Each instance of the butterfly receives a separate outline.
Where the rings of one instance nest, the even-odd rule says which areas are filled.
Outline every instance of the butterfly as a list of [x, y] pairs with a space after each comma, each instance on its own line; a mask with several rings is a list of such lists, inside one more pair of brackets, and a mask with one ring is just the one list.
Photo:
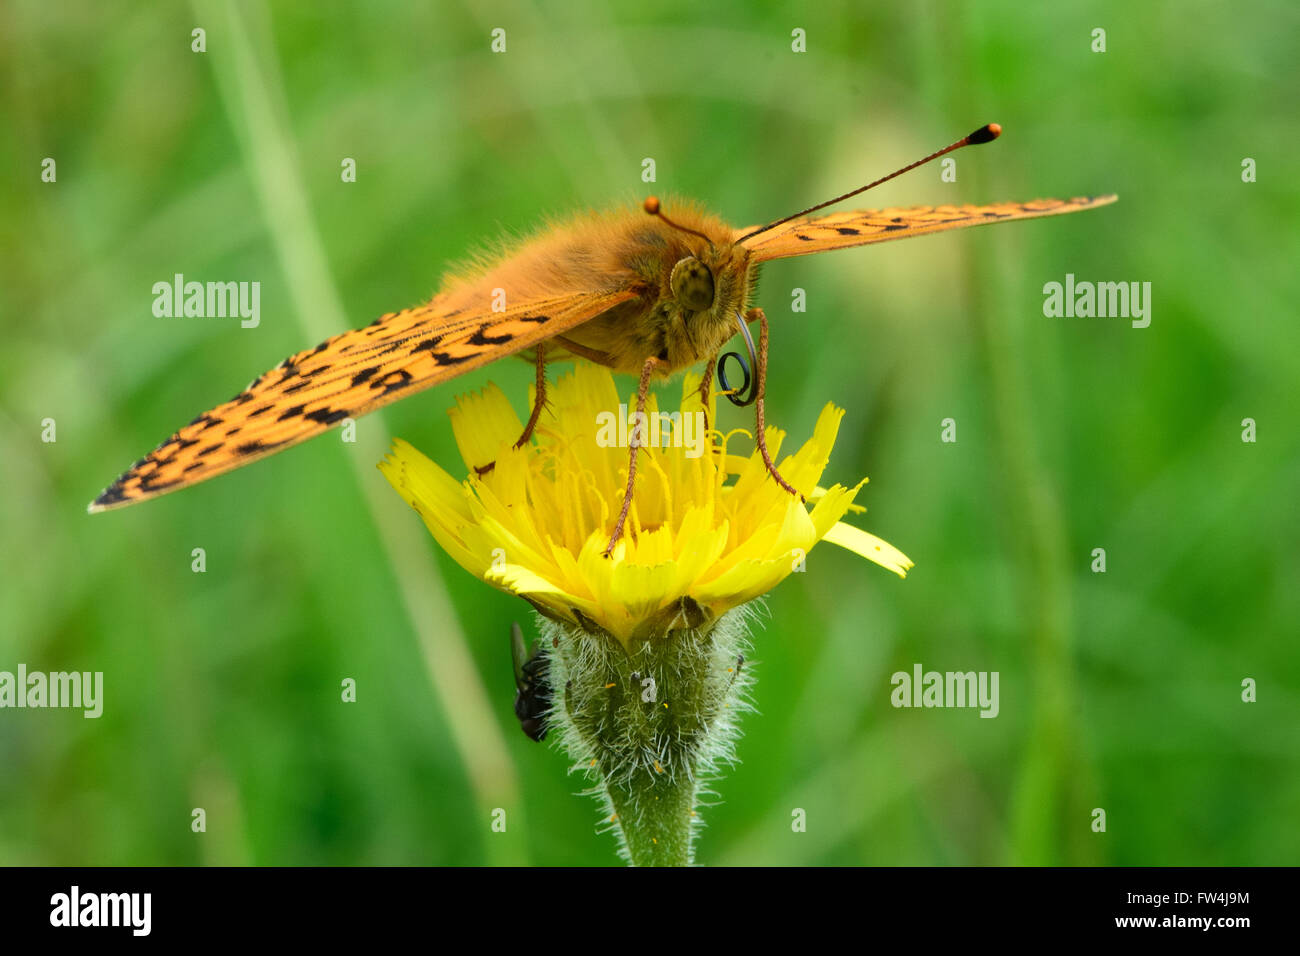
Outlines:
[[[792, 495], [800, 494], [780, 476], [766, 448], [764, 411], [769, 327], [762, 309], [750, 306], [759, 265], [768, 261], [980, 225], [1078, 212], [1114, 202], [1116, 195], [973, 205], [942, 205], [810, 215], [962, 147], [990, 142], [1002, 129], [990, 123], [949, 146], [872, 183], [766, 225], [737, 230], [696, 205], [685, 204], [669, 219], [654, 196], [645, 201], [645, 216], [628, 209], [579, 216], [553, 225], [495, 258], [482, 259], [445, 278], [442, 289], [426, 304], [383, 315], [364, 328], [345, 332], [287, 358], [225, 402], [199, 415], [138, 461], [91, 502], [89, 512], [115, 509], [196, 484], [317, 436], [345, 419], [355, 418], [508, 355], [523, 353], [537, 366], [535, 405], [518, 445], [530, 440], [546, 398], [546, 364], [562, 359], [583, 358], [639, 377], [638, 410], [643, 412], [650, 382], [704, 361], [701, 391], [706, 400], [715, 375], [733, 403], [756, 406], [756, 443], [771, 476]], [[623, 507], [611, 531], [608, 556], [623, 533], [635, 483], [638, 447], [632, 442]], [[752, 383], [744, 358], [733, 352], [719, 359], [721, 349], [739, 331], [744, 338], [756, 376]], [[725, 376], [725, 359], [735, 356], [744, 368], [745, 384], [731, 390]], [[756, 349], [748, 325], [756, 322], [761, 332]], [[481, 475], [493, 465], [485, 462], [473, 465]]]

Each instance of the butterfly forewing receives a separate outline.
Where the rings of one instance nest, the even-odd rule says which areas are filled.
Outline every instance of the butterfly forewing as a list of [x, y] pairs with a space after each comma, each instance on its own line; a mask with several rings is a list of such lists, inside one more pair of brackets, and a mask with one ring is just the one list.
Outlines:
[[[1085, 210], [1113, 202], [1117, 196], [1107, 195], [1096, 197], [1079, 197], [1066, 200], [1050, 199], [977, 205], [948, 205], [841, 212], [819, 217], [795, 219], [760, 233], [742, 244], [751, 251], [751, 261], [756, 263], [953, 229], [1006, 221], [1055, 215]], [[737, 241], [758, 227], [750, 227], [735, 231]]]
[[355, 418], [406, 396], [536, 344], [591, 319], [637, 294], [628, 290], [574, 294], [514, 303], [500, 312], [485, 307], [451, 311], [440, 296], [427, 305], [384, 316], [367, 327], [342, 333], [312, 349], [293, 355], [251, 383], [242, 393], [192, 420], [114, 482], [89, 506], [92, 512], [122, 506], [200, 482], [312, 437], [348, 418]]
[[[669, 230], [682, 228], [670, 222], [660, 233], [624, 222], [582, 220], [524, 248], [516, 258], [498, 263], [472, 285], [456, 284], [426, 305], [381, 317], [369, 326], [341, 334], [286, 359], [227, 402], [197, 417], [126, 472], [90, 505], [91, 512], [118, 507], [203, 481], [320, 434], [347, 418], [355, 418], [438, 383], [563, 334], [644, 293], [645, 273], [663, 272], [672, 262], [659, 263]], [[748, 251], [752, 263], [990, 223], [1080, 211], [1115, 201], [1112, 196], [980, 205], [949, 205], [834, 213], [816, 218], [802, 217], [762, 230], [737, 230], [730, 235]], [[505, 274], [521, 280], [528, 291], [499, 311], [477, 297]], [[659, 329], [644, 330], [632, 319], [614, 324], [639, 345], [638, 335], [653, 340]], [[640, 312], [648, 316], [651, 299]]]

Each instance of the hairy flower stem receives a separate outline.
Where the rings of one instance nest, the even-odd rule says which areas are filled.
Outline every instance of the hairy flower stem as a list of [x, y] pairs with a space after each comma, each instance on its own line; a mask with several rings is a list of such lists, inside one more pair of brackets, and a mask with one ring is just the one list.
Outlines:
[[684, 778], [662, 781], [643, 773], [628, 781], [607, 781], [605, 785], [608, 799], [613, 808], [627, 857], [634, 866], [690, 866], [693, 862], [694, 828], [692, 822], [695, 812], [696, 782]]
[[733, 761], [738, 712], [747, 708], [744, 695], [752, 679], [741, 654], [747, 646], [746, 610], [739, 607], [712, 621], [688, 598], [680, 607], [662, 615], [628, 647], [600, 629], [542, 620], [542, 645], [548, 652], [553, 705], [547, 721], [575, 761], [575, 769], [585, 771], [594, 784], [591, 792], [603, 802], [605, 823], [619, 836], [621, 855], [634, 865], [689, 865], [694, 862], [693, 843], [699, 824], [698, 801], [723, 764]]

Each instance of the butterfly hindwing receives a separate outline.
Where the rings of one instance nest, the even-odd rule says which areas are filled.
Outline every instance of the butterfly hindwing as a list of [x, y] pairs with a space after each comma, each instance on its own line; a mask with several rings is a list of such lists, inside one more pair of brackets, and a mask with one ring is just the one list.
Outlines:
[[[751, 250], [752, 261], [756, 263], [943, 231], [998, 222], [1055, 215], [1085, 210], [1114, 202], [1114, 194], [1096, 197], [1079, 197], [1066, 200], [1050, 199], [977, 205], [944, 205], [841, 212], [819, 217], [795, 219], [758, 234], [742, 244]], [[734, 232], [737, 239], [753, 231], [756, 226]]]
[[91, 512], [119, 507], [203, 481], [320, 434], [346, 418], [356, 418], [406, 396], [532, 346], [595, 317], [636, 294], [625, 291], [574, 294], [514, 303], [500, 312], [487, 307], [451, 311], [441, 296], [426, 305], [384, 316], [365, 328], [345, 332], [284, 360], [230, 400], [195, 418], [124, 473], [90, 505]]

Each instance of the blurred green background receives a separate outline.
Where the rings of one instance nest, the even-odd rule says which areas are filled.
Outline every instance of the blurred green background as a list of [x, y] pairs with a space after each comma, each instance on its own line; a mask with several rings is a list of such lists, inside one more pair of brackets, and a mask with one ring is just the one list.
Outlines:
[[[373, 466], [396, 434], [443, 462], [458, 462], [445, 412], [455, 393], [494, 380], [522, 399], [531, 369], [508, 362], [360, 420], [356, 445], [331, 436], [147, 507], [87, 517], [85, 503], [156, 442], [293, 351], [432, 294], [444, 267], [485, 241], [579, 207], [635, 203], [648, 192], [696, 197], [739, 226], [786, 214], [894, 169], [993, 119], [1006, 129], [998, 144], [958, 154], [956, 184], [928, 166], [872, 193], [866, 207], [1118, 192], [1119, 204], [1098, 211], [769, 264], [758, 292], [774, 326], [768, 415], [802, 441], [827, 399], [849, 409], [828, 479], [871, 477], [860, 522], [917, 560], [905, 582], [829, 546], [769, 597], [770, 619], [756, 637], [757, 707], [698, 847], [704, 864], [1285, 864], [1300, 861], [1300, 670], [1297, 666], [1300, 299], [1294, 64], [1300, 56], [1300, 8], [1290, 2], [948, 3], [700, 6], [575, 3], [159, 4], [9, 0], [1, 8], [0, 372], [3, 552], [0, 669], [104, 671], [105, 716], [87, 721], [76, 711], [0, 710], [0, 861], [11, 864], [615, 864], [614, 848], [561, 754], [526, 740], [513, 716], [507, 631], [527, 607], [475, 581], [444, 557]], [[891, 708], [889, 675], [919, 662], [929, 669], [999, 671], [1002, 713]], [[180, 272], [190, 279], [260, 280], [262, 323], [153, 317], [151, 285]], [[1153, 323], [1043, 317], [1043, 285], [1065, 277], [1153, 283]], [[42, 158], [57, 159], [57, 183], [40, 182]], [[357, 183], [340, 182], [342, 158], [357, 159]], [[339, 702], [345, 677], [358, 681], [358, 703]], [[790, 312], [792, 288], [807, 290], [808, 312]], [[207, 810], [207, 832], [191, 833], [191, 808]], [[808, 811], [807, 833], [790, 832], [794, 807]], [[491, 54], [489, 33], [506, 29], [507, 52]], [[1089, 571], [1095, 547], [1107, 549], [1107, 573]], [[1258, 182], [1242, 183], [1242, 158], [1257, 160]], [[192, 28], [206, 29], [207, 53], [191, 52]], [[657, 183], [641, 182], [642, 158], [656, 159]], [[958, 443], [940, 443], [946, 417], [958, 423]], [[1241, 442], [1245, 417], [1257, 420], [1258, 443]], [[1241, 702], [1246, 677], [1258, 681], [1258, 703]], [[807, 53], [791, 52], [792, 29], [806, 30]], [[1107, 811], [1106, 833], [1091, 832], [1093, 807]], [[195, 547], [206, 549], [207, 573], [190, 571]], [[56, 419], [57, 442], [40, 441], [44, 418]], [[508, 811], [505, 834], [489, 828], [496, 807]], [[1091, 52], [1095, 27], [1107, 30], [1107, 52]], [[724, 425], [744, 427], [748, 412], [729, 408]]]

